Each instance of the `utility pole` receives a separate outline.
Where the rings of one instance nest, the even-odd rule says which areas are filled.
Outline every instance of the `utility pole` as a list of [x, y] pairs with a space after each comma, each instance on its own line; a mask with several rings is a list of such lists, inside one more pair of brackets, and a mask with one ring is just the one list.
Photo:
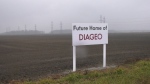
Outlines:
[[102, 19], [102, 15], [100, 15], [100, 23], [104, 22], [103, 21]]
[[6, 32], [8, 32], [8, 28], [6, 28]]
[[53, 20], [51, 23], [51, 34], [53, 34]]
[[60, 22], [60, 34], [62, 34], [62, 22]]
[[105, 23], [106, 21], [105, 17], [102, 17], [102, 15], [100, 15], [100, 23]]
[[27, 31], [26, 28], [26, 24], [25, 27], [25, 33]]
[[11, 30], [10, 26], [8, 29], [9, 33]]
[[103, 17], [103, 23], [105, 23], [105, 17]]
[[35, 26], [35, 31], [37, 31], [36, 28], [36, 23]]
[[36, 33], [36, 23], [35, 25], [35, 35]]
[[10, 32], [10, 27], [7, 27], [6, 30], [6, 32]]
[[18, 31], [20, 31], [20, 27], [18, 25]]

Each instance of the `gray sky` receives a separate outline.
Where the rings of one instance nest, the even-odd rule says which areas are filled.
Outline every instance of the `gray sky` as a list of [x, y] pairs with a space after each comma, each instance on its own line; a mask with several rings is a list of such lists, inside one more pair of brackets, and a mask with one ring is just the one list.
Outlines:
[[60, 28], [60, 21], [62, 21], [63, 25], [63, 29], [71, 29], [71, 24], [74, 23], [98, 23], [100, 18], [100, 15], [105, 16], [107, 22], [109, 26], [109, 29], [130, 30], [150, 30], [150, 0], [0, 0], [0, 33], [7, 31], [5, 30], [9, 28], [11, 29], [9, 30], [17, 30], [19, 25], [21, 31], [22, 30], [26, 29], [24, 27], [26, 23], [27, 27], [27, 30], [33, 30], [35, 24], [37, 25], [37, 29], [49, 32], [51, 31], [51, 21], [53, 21], [54, 28], [55, 30]]

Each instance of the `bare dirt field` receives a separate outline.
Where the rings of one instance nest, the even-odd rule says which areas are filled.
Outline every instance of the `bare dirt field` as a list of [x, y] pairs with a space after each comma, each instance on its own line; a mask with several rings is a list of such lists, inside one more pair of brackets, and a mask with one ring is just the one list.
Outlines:
[[[27, 36], [0, 36], [0, 82], [6, 82], [13, 79], [21, 80], [22, 79], [32, 79], [49, 75], [63, 72], [67, 70], [72, 70], [72, 39], [71, 35], [43, 35], [29, 36], [25, 35]], [[150, 33], [119, 33], [115, 34], [109, 34], [109, 41], [107, 47], [107, 64], [108, 66], [115, 65], [119, 65], [128, 61], [129, 60], [134, 60], [139, 59], [150, 58]], [[103, 56], [102, 49], [102, 45], [91, 45], [89, 46], [83, 46], [77, 47], [77, 69], [84, 69], [94, 67], [102, 67], [102, 54]]]

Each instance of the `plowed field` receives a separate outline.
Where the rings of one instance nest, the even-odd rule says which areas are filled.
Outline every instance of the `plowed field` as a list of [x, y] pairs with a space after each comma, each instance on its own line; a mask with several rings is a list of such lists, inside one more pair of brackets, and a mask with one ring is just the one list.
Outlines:
[[[6, 82], [13, 79], [32, 79], [49, 75], [63, 72], [67, 70], [72, 70], [72, 36], [70, 35], [43, 35], [29, 36], [25, 35], [27, 36], [0, 36], [0, 81], [2, 82]], [[107, 65], [109, 66], [114, 65], [118, 65], [124, 63], [129, 61], [127, 60], [134, 60], [139, 59], [150, 58], [150, 33], [118, 33], [116, 34], [109, 34], [109, 41], [107, 45]], [[85, 69], [93, 67], [102, 67], [102, 54], [103, 56], [102, 49], [102, 45], [91, 45], [89, 46], [78, 46], [77, 49], [77, 69]]]

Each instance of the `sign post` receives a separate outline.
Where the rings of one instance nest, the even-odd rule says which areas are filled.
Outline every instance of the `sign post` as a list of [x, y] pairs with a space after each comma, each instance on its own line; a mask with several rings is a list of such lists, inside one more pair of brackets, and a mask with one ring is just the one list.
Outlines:
[[76, 46], [85, 45], [94, 45], [103, 44], [103, 67], [106, 67], [106, 44], [108, 44], [108, 24], [106, 23], [73, 23], [72, 26], [72, 38], [73, 54], [73, 71], [76, 71]]
[[73, 71], [76, 71], [76, 46], [73, 46]]
[[106, 44], [103, 44], [103, 67], [106, 67]]

